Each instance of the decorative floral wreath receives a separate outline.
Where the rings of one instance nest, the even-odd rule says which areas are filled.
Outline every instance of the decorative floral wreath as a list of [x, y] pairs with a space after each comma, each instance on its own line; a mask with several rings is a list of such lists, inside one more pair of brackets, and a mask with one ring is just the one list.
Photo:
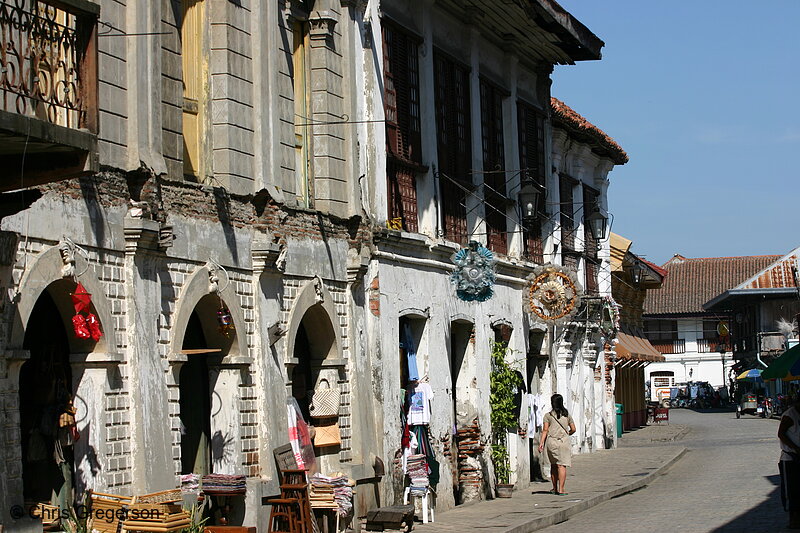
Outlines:
[[572, 273], [563, 267], [551, 264], [547, 264], [536, 268], [533, 274], [528, 278], [531, 282], [528, 292], [528, 304], [532, 313], [545, 322], [560, 323], [569, 320], [577, 310], [580, 302], [580, 289]]
[[[620, 328], [620, 310], [621, 306], [616, 302], [612, 296], [608, 295], [603, 297], [603, 312], [600, 327], [606, 337], [611, 338], [615, 337]], [[610, 320], [605, 319], [607, 313]]]
[[470, 241], [468, 248], [462, 249], [452, 256], [452, 260], [456, 266], [455, 270], [451, 273], [450, 280], [455, 287], [457, 296], [464, 301], [485, 301], [492, 297], [494, 284], [496, 279], [495, 266], [495, 260], [492, 252], [475, 241]]

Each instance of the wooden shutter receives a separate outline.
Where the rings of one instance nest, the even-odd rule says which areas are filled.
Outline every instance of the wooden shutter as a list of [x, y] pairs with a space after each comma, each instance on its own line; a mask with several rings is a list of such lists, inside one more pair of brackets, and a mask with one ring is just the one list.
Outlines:
[[[544, 192], [546, 183], [544, 143], [544, 116], [536, 111], [532, 106], [518, 102], [518, 123], [520, 158], [520, 167], [525, 174], [526, 179], [533, 180]], [[525, 255], [528, 260], [541, 264], [543, 260], [543, 245], [540, 220], [536, 220], [523, 229], [523, 235], [525, 247]], [[540, 195], [538, 211], [543, 214], [546, 210], [545, 193]]]
[[470, 99], [468, 70], [438, 53], [434, 56], [434, 75], [437, 136], [437, 148], [440, 177], [439, 181], [444, 235], [447, 239], [462, 244], [467, 241], [466, 200], [465, 188], [471, 188], [471, 125], [469, 111]]
[[480, 89], [481, 105], [481, 126], [483, 157], [484, 181], [489, 187], [484, 187], [485, 208], [488, 244], [490, 249], [503, 254], [507, 253], [507, 220], [505, 215], [507, 202], [505, 176], [503, 125], [502, 112], [503, 96], [495, 86], [481, 79]]
[[181, 55], [183, 74], [183, 112], [182, 123], [184, 146], [184, 174], [202, 182], [207, 172], [203, 159], [205, 148], [205, 119], [206, 103], [205, 87], [207, 83], [207, 67], [204, 52], [204, 38], [205, 5], [203, 0], [182, 0], [183, 18], [181, 28]]
[[[584, 223], [584, 232], [585, 252], [586, 258], [596, 258], [598, 253], [599, 245], [592, 233], [588, 224]], [[588, 187], [584, 186], [583, 190], [584, 200], [583, 211], [584, 217], [592, 213], [597, 205], [598, 192]]]
[[384, 85], [387, 149], [387, 171], [389, 226], [398, 229], [414, 232], [418, 232], [418, 217], [416, 183], [416, 174], [421, 168], [421, 148], [420, 123], [418, 46], [415, 40], [409, 35], [391, 24], [383, 24], [384, 52]]
[[596, 295], [599, 293], [598, 274], [598, 265], [594, 260], [587, 258], [585, 261], [585, 291], [590, 295]]
[[574, 217], [573, 192], [574, 181], [566, 176], [561, 176], [559, 181], [560, 197], [560, 214], [562, 241], [562, 249], [571, 250], [575, 250]]
[[384, 75], [385, 111], [387, 130], [387, 148], [389, 153], [402, 160], [421, 164], [421, 158], [418, 46], [411, 36], [394, 26], [385, 24], [383, 28], [384, 44]]

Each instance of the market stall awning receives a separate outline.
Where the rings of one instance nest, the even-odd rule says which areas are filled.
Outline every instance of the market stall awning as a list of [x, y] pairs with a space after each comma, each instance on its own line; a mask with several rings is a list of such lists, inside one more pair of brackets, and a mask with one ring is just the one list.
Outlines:
[[622, 324], [617, 335], [618, 343], [615, 348], [618, 361], [662, 362], [666, 360], [664, 356], [657, 350], [652, 345], [644, 335], [642, 331], [637, 328], [633, 328]]

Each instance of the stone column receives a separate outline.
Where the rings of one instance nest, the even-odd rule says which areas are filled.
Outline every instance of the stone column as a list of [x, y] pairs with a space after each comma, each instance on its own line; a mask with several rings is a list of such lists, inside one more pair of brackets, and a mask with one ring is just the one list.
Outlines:
[[130, 414], [132, 435], [131, 450], [133, 461], [133, 489], [135, 493], [147, 493], [173, 488], [176, 482], [172, 453], [167, 391], [165, 378], [166, 362], [160, 357], [158, 349], [158, 313], [161, 297], [161, 281], [158, 275], [160, 256], [158, 249], [159, 224], [153, 220], [128, 218], [124, 222], [125, 246], [125, 301], [127, 320], [127, 358], [130, 369], [129, 385], [131, 410]]

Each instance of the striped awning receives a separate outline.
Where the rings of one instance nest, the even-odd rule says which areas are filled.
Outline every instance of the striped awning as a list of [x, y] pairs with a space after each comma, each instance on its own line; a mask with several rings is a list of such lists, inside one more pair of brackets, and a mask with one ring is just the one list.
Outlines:
[[632, 361], [655, 362], [664, 362], [666, 359], [648, 340], [640, 329], [629, 327], [623, 323], [617, 335], [618, 344], [615, 347], [618, 362]]

